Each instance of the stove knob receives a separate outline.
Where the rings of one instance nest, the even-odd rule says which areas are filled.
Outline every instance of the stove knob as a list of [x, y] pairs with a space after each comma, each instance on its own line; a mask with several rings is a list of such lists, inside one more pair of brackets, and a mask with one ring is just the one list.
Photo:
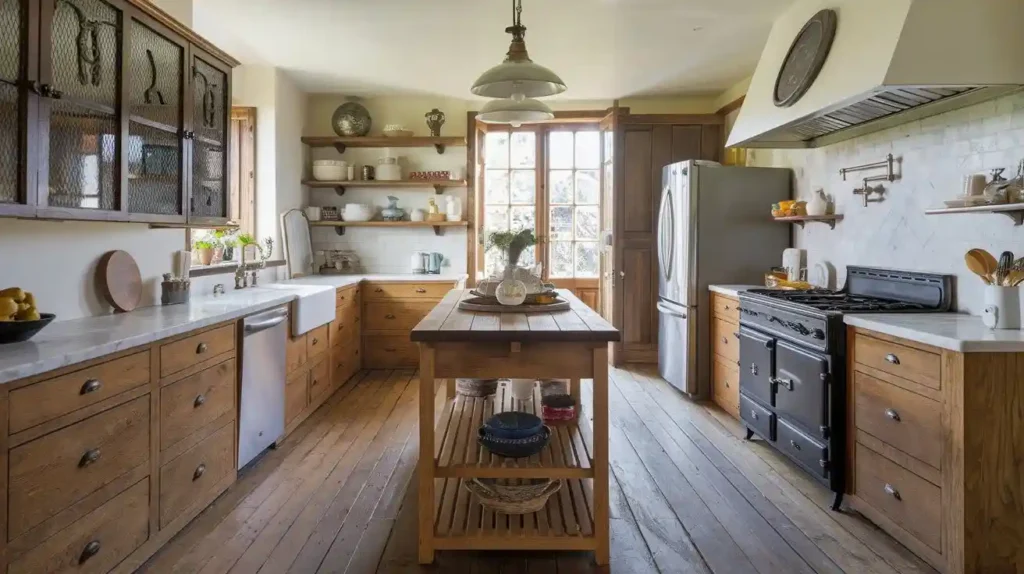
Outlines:
[[814, 338], [821, 340], [825, 340], [825, 334], [823, 330], [819, 329], [815, 329], [813, 333]]

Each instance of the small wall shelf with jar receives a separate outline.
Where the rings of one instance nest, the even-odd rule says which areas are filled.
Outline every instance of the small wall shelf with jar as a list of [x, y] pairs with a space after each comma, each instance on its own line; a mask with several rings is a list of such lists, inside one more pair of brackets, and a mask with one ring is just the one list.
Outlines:
[[832, 214], [834, 215], [810, 216], [793, 216], [777, 217], [773, 218], [775, 222], [791, 223], [798, 224], [802, 228], [809, 222], [820, 222], [828, 225], [833, 231], [837, 222], [842, 220], [844, 216], [840, 214]]

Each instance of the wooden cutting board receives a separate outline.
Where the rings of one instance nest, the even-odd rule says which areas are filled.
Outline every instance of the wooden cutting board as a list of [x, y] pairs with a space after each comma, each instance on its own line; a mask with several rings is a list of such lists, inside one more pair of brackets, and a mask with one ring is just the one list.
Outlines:
[[98, 269], [98, 282], [101, 294], [107, 302], [119, 311], [130, 312], [138, 306], [142, 295], [142, 281], [140, 271], [133, 257], [127, 252], [120, 250], [115, 250], [105, 253], [100, 261]]

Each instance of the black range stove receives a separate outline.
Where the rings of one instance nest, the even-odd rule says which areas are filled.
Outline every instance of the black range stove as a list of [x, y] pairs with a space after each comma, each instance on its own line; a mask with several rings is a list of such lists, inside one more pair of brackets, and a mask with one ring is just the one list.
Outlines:
[[845, 487], [846, 399], [845, 351], [846, 341], [842, 315], [847, 313], [924, 312], [950, 311], [953, 292], [952, 276], [861, 267], [848, 267], [846, 288], [837, 292], [818, 289], [803, 291], [756, 289], [740, 293], [740, 408], [749, 441], [755, 435], [767, 441], [834, 492], [833, 510], [839, 509]]

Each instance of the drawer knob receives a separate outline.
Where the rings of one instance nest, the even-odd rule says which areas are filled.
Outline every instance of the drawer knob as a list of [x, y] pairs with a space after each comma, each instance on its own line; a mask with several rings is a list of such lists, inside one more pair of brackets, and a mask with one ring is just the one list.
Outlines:
[[727, 382], [725, 382], [725, 387], [727, 388], [731, 388], [729, 383]]
[[80, 394], [83, 395], [89, 394], [97, 391], [101, 389], [102, 384], [99, 380], [95, 379], [88, 379], [83, 385], [80, 391]]
[[200, 342], [196, 349], [196, 354], [202, 354], [206, 352], [208, 349], [208, 345], [204, 342]]
[[889, 495], [896, 499], [901, 501], [901, 496], [899, 492], [896, 488], [891, 485], [887, 483], [884, 487], [884, 492]]
[[377, 289], [376, 287], [374, 291], [377, 293], [382, 293], [383, 291], [383, 289], [379, 287]]
[[724, 308], [727, 311], [731, 310], [731, 307], [729, 305], [725, 305]]
[[896, 422], [900, 422], [901, 418], [898, 412], [890, 408], [885, 410], [885, 415], [892, 420]]
[[197, 408], [201, 406], [206, 403], [206, 399], [205, 395], [201, 394], [195, 398], [194, 403], [194, 408]]
[[318, 338], [314, 337], [312, 340], [312, 345], [316, 345], [319, 343]]
[[391, 320], [395, 319], [395, 315], [389, 313], [385, 315], [385, 319], [387, 319]]
[[84, 468], [96, 462], [100, 459], [101, 453], [100, 449], [91, 449], [85, 452], [80, 460], [79, 465], [80, 468]]
[[723, 344], [728, 344], [728, 338], [723, 336], [721, 340]]
[[193, 477], [193, 481], [197, 480], [205, 474], [206, 470], [206, 465], [203, 463], [201, 463], [194, 472]]
[[734, 337], [738, 340], [740, 337], [738, 330], [733, 332]]
[[790, 445], [796, 450], [801, 450], [801, 446], [796, 441], [790, 440]]
[[426, 289], [422, 288], [416, 288], [415, 292], [416, 291], [418, 293], [426, 293]]
[[891, 364], [896, 365], [900, 365], [900, 361], [898, 357], [894, 354], [891, 353], [886, 355], [885, 360]]
[[759, 418], [759, 416], [757, 412], [752, 410], [751, 413], [751, 415], [754, 420], [758, 420]]
[[80, 565], [84, 563], [99, 552], [101, 548], [101, 543], [97, 540], [92, 540], [85, 546], [80, 556], [78, 561]]

